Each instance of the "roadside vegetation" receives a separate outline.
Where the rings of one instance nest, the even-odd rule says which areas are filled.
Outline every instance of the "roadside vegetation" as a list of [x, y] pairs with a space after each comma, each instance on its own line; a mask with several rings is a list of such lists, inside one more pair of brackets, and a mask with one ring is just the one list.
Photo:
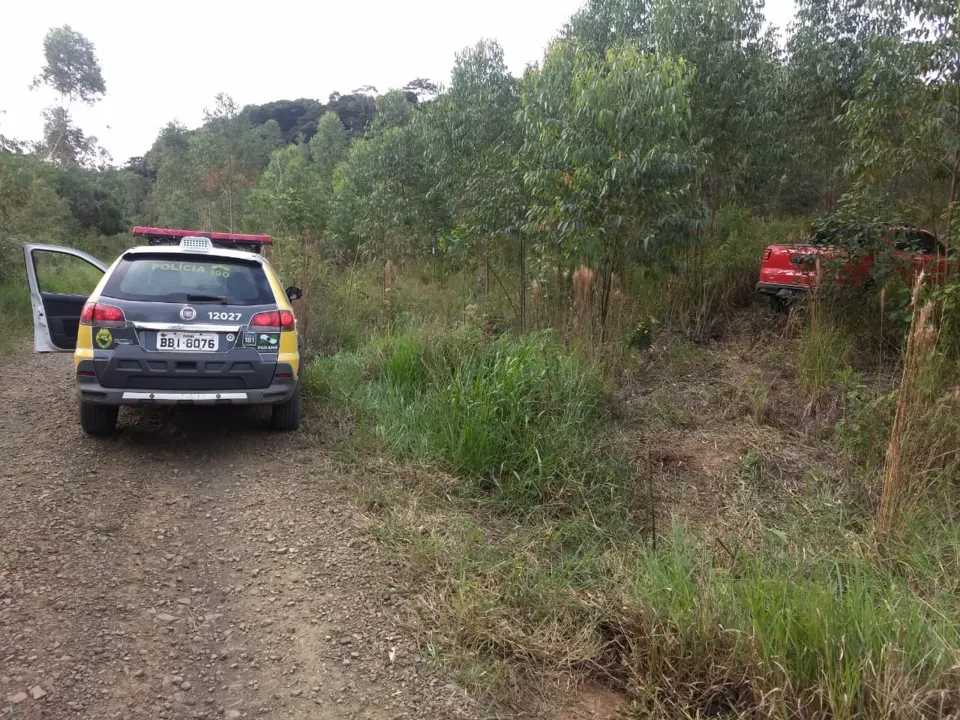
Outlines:
[[[513, 78], [496, 42], [483, 41], [459, 54], [447, 88], [421, 78], [400, 89], [240, 107], [222, 95], [199, 129], [169, 123], [145, 155], [113, 168], [89, 139], [55, 131], [70, 115], [50, 113], [48, 140], [36, 147], [0, 138], [0, 343], [17, 343], [30, 323], [18, 241], [70, 243], [109, 262], [130, 240], [122, 231], [135, 224], [272, 233], [277, 242], [266, 252], [286, 283], [303, 287], [296, 314], [311, 357], [303, 376], [311, 440], [332, 450], [376, 534], [420, 580], [416, 622], [423, 650], [481, 700], [505, 716], [597, 686], [615, 694], [628, 717], [922, 718], [960, 712], [960, 274], [916, 276], [864, 241], [902, 223], [932, 230], [955, 259], [960, 142], [960, 16], [955, 5], [921, 1], [870, 4], [800, 0], [796, 22], [779, 41], [763, 27], [761, 4], [750, 0], [590, 1], [568, 22], [538, 65]], [[872, 255], [870, 275], [857, 285], [828, 283], [779, 312], [758, 302], [754, 289], [766, 245], [805, 241], [812, 227], [829, 234], [844, 259]], [[61, 29], [48, 36], [49, 78], [71, 54], [96, 65], [92, 49]], [[102, 82], [64, 90], [85, 102], [106, 91]], [[77, 291], [63, 271], [55, 266], [50, 282]]]

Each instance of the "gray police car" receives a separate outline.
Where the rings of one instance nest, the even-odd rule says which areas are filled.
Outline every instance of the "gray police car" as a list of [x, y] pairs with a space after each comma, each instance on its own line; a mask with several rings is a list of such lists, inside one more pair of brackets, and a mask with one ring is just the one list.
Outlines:
[[[27, 243], [24, 247], [33, 314], [36, 352], [73, 352], [82, 428], [89, 434], [102, 435], [115, 430], [120, 405], [272, 405], [272, 427], [283, 432], [299, 427], [301, 407], [300, 373], [303, 365], [303, 348], [291, 302], [302, 295], [297, 287], [284, 288], [259, 249], [272, 242], [269, 236], [136, 227], [132, 234], [147, 239], [148, 245], [127, 250], [109, 267], [77, 249]], [[83, 293], [85, 280], [96, 287], [89, 294]]]

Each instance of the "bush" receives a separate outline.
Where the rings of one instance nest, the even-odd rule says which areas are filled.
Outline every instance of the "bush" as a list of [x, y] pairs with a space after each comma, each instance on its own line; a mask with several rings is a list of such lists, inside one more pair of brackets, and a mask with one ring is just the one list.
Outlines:
[[[393, 335], [373, 341], [356, 353], [345, 353], [315, 362], [307, 371], [305, 388], [313, 392], [344, 398], [356, 406], [380, 440], [406, 459], [428, 459], [461, 476], [466, 493], [506, 503], [516, 509], [552, 504], [574, 507], [588, 501], [593, 492], [622, 490], [625, 473], [618, 461], [603, 457], [597, 444], [603, 421], [603, 372], [583, 357], [566, 352], [550, 334], [539, 334], [521, 339], [505, 336], [492, 341], [465, 327], [437, 337], [428, 333]], [[364, 385], [357, 377], [371, 370], [372, 382]]]
[[32, 315], [29, 292], [27, 288], [25, 274], [22, 280], [12, 279], [6, 282], [0, 282], [0, 350], [5, 351], [18, 340], [32, 334]]

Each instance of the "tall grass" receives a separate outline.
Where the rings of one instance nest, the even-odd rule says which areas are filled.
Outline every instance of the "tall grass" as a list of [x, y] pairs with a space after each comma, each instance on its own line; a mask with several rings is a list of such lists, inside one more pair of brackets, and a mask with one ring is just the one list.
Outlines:
[[29, 294], [25, 277], [22, 281], [12, 280], [0, 284], [0, 351], [6, 352], [14, 346], [23, 342], [24, 339], [32, 335], [32, 314]]
[[[385, 336], [358, 352], [320, 359], [307, 370], [306, 387], [322, 394], [342, 393], [358, 407], [379, 439], [405, 459], [429, 459], [461, 477], [464, 491], [473, 496], [487, 498], [520, 509], [536, 506], [578, 506], [594, 491], [622, 492], [624, 472], [615, 460], [598, 453], [604, 410], [603, 373], [585, 357], [566, 352], [550, 334], [533, 334], [518, 341], [507, 336], [487, 341], [479, 331], [463, 328], [456, 332], [438, 335], [427, 331]], [[373, 375], [369, 384], [343, 380], [344, 368]]]
[[739, 207], [731, 206], [720, 212], [712, 236], [705, 236], [686, 247], [665, 249], [654, 253], [644, 262], [638, 264], [628, 276], [627, 294], [633, 301], [640, 319], [653, 317], [695, 337], [707, 337], [718, 334], [736, 309], [748, 305], [755, 300], [755, 286], [758, 278], [763, 251], [770, 244], [786, 242], [799, 235], [800, 220], [766, 220], [754, 217]]
[[834, 321], [819, 290], [812, 292], [803, 309], [806, 313], [806, 325], [801, 334], [797, 356], [798, 386], [809, 397], [811, 405], [815, 406], [829, 388], [833, 386], [846, 364], [846, 357], [850, 349], [850, 338], [845, 328]]
[[[796, 718], [919, 718], [946, 712], [958, 698], [953, 668], [959, 663], [960, 604], [942, 569], [958, 567], [958, 536], [928, 524], [898, 539], [892, 557], [902, 558], [903, 568], [873, 559], [869, 543], [851, 539], [846, 525], [837, 526], [833, 500], [806, 495], [757, 548], [733, 556], [678, 523], [653, 547], [640, 523], [648, 514], [622, 460], [602, 438], [609, 432], [602, 372], [595, 362], [566, 349], [549, 333], [491, 339], [461, 326], [453, 330], [419, 329], [374, 338], [357, 350], [317, 360], [304, 376], [311, 395], [351, 407], [365, 433], [400, 460], [432, 463], [455, 475], [458, 493], [446, 482], [427, 480], [412, 494], [397, 487], [380, 487], [370, 510], [379, 515], [381, 537], [402, 552], [423, 582], [423, 608], [431, 635], [426, 642], [478, 696], [503, 697], [548, 677], [564, 682], [594, 679], [628, 692], [636, 717], [730, 716]], [[916, 556], [931, 559], [908, 574]]]
[[[958, 700], [953, 669], [959, 660], [958, 603], [950, 590], [933, 588], [918, 593], [907, 581], [859, 554], [821, 549], [770, 546], [732, 562], [678, 524], [653, 550], [624, 525], [599, 525], [589, 516], [522, 526], [497, 534], [462, 519], [452, 524], [426, 522], [430, 533], [424, 536], [424, 515], [389, 514], [387, 540], [397, 544], [437, 590], [426, 606], [435, 645], [446, 648], [452, 665], [487, 692], [508, 692], [535, 679], [592, 679], [625, 690], [633, 700], [636, 717], [688, 717], [869, 718], [938, 716]], [[478, 663], [498, 687], [485, 689], [476, 677]]]

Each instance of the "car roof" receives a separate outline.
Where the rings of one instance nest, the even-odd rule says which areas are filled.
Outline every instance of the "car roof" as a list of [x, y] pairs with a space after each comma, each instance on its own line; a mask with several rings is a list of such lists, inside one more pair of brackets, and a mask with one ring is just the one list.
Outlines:
[[169, 255], [174, 258], [179, 255], [206, 256], [214, 258], [231, 259], [256, 262], [262, 265], [267, 264], [265, 259], [260, 255], [249, 251], [232, 250], [215, 247], [209, 250], [188, 249], [177, 246], [159, 246], [140, 246], [129, 249], [120, 256], [127, 257], [146, 254], [153, 255]]

